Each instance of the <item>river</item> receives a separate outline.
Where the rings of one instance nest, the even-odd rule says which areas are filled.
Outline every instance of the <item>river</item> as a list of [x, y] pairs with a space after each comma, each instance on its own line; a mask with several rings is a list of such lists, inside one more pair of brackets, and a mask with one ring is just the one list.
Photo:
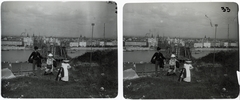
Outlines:
[[[156, 51], [133, 51], [131, 52], [123, 52], [123, 62], [150, 62], [150, 60], [153, 55]], [[1, 51], [1, 61], [12, 62], [20, 61], [21, 62], [27, 61], [29, 56], [30, 55], [32, 51], [30, 50], [23, 50], [21, 51]], [[195, 58], [199, 58], [205, 56], [211, 52], [213, 51], [211, 50], [201, 50], [201, 52], [195, 53], [197, 51], [193, 51], [192, 54], [192, 56]], [[78, 50], [76, 51], [68, 51], [68, 55], [72, 58], [82, 55], [89, 50]], [[164, 57], [165, 55], [164, 51], [160, 51], [163, 53]]]
[[[133, 51], [131, 52], [123, 52], [123, 62], [134, 62], [138, 63], [141, 62], [150, 62], [151, 58], [156, 51]], [[192, 56], [195, 58], [200, 58], [207, 55], [208, 54], [214, 51], [210, 50], [203, 50], [205, 51], [197, 52], [196, 54], [196, 51], [192, 51]], [[161, 51], [165, 57], [166, 57], [165, 52], [166, 51]]]
[[123, 52], [123, 62], [142, 62], [140, 61], [146, 62], [150, 62], [151, 58], [156, 51], [152, 51], [154, 50], [150, 51], [137, 51], [127, 52]]
[[[12, 50], [10, 51], [1, 51], [1, 61], [12, 62], [17, 62], [15, 61], [24, 62], [28, 60], [28, 58], [32, 52], [32, 50], [20, 50], [22, 51], [16, 50]], [[81, 50], [77, 51], [68, 51], [68, 56], [70, 56], [72, 58], [79, 56], [85, 53], [86, 52], [88, 51], [86, 50]]]

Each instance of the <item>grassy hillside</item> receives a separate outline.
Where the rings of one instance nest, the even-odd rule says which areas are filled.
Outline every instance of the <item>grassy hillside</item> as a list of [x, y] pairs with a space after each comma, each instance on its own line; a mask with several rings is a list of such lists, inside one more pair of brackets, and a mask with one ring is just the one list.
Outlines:
[[100, 89], [94, 88], [90, 88], [83, 83], [73, 81], [67, 82], [60, 82], [54, 81], [55, 76], [50, 78], [49, 76], [47, 77], [20, 77], [13, 79], [7, 80], [3, 80], [2, 83], [2, 97], [7, 98], [78, 98], [83, 97], [87, 98], [92, 97], [100, 97], [98, 94], [99, 91], [100, 93]]
[[[92, 67], [88, 67], [90, 66], [85, 63], [88, 62], [90, 57], [90, 53], [86, 53], [83, 55], [73, 59], [71, 62], [71, 63], [76, 64], [75, 67], [77, 73], [74, 74], [78, 76], [79, 77], [84, 78], [88, 78], [85, 80], [87, 80], [91, 83], [95, 84], [97, 82], [99, 87], [102, 87], [110, 89], [116, 89], [117, 92], [118, 82], [118, 69], [117, 50], [106, 50], [102, 51], [97, 51], [93, 52], [92, 57], [92, 62], [94, 63]], [[80, 72], [82, 73], [79, 73]]]
[[166, 99], [198, 99], [221, 98], [236, 98], [239, 94], [239, 86], [237, 80], [236, 72], [238, 69], [238, 51], [228, 51], [226, 52], [222, 52], [216, 53], [216, 57], [218, 57], [216, 60], [216, 67], [213, 67], [212, 61], [213, 53], [199, 59], [194, 60], [193, 67], [195, 68], [191, 70], [192, 79], [191, 83], [179, 82], [177, 81], [179, 72], [178, 71], [177, 76], [165, 76], [166, 71], [161, 71], [160, 77], [144, 77], [137, 79], [124, 81], [124, 98], [132, 98], [137, 99], [142, 98], [155, 99], [153, 98]]
[[89, 63], [89, 53], [85, 53], [85, 54], [76, 58], [72, 59], [70, 63], [72, 67], [69, 71], [69, 82], [59, 82], [55, 81], [56, 72], [54, 72], [54, 76], [42, 76], [44, 75], [36, 76], [29, 76], [19, 77], [12, 79], [6, 80], [2, 80], [2, 97], [7, 98], [113, 98], [117, 96], [118, 85], [117, 72], [117, 50], [106, 50], [102, 51], [97, 51], [93, 53], [93, 57], [94, 66], [91, 67]]

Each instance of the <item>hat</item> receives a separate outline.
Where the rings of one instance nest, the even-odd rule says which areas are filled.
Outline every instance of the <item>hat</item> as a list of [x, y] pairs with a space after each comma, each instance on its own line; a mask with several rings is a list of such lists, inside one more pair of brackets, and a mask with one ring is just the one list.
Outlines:
[[53, 55], [50, 53], [48, 56], [52, 57]]
[[173, 53], [171, 56], [172, 57], [176, 57]]
[[34, 46], [34, 50], [37, 50], [39, 48], [36, 46]]
[[68, 60], [63, 60], [63, 62], [68, 63], [70, 61]]
[[184, 62], [189, 64], [193, 62], [190, 60], [187, 60]]

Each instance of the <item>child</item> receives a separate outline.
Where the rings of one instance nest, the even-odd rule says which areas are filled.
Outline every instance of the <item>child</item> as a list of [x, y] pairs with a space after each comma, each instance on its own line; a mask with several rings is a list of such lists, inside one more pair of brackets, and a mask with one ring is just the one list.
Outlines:
[[57, 81], [61, 79], [63, 81], [69, 81], [69, 75], [68, 77], [69, 73], [68, 75], [68, 69], [71, 68], [70, 63], [69, 65], [69, 60], [63, 60], [63, 62], [60, 69], [59, 70], [58, 74], [56, 79]]
[[50, 75], [48, 74], [53, 75], [53, 62], [56, 60], [52, 57], [54, 56], [50, 53], [48, 56], [47, 61], [47, 67], [44, 73], [44, 75]]
[[190, 60], [186, 60], [188, 61], [185, 61], [184, 68], [186, 72], [185, 73], [185, 78], [182, 80], [186, 82], [191, 82], [191, 76], [190, 69], [193, 69], [193, 67]]
[[170, 59], [169, 62], [170, 67], [167, 73], [167, 76], [172, 75], [170, 74], [177, 75], [175, 74], [176, 70], [176, 62], [179, 60], [177, 60], [175, 55], [173, 54], [172, 54]]

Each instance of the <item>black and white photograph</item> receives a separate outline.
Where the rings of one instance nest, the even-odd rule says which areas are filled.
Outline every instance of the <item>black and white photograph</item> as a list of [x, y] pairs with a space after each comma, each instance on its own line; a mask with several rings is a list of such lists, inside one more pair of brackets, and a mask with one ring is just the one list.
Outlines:
[[237, 3], [231, 2], [157, 2], [155, 3], [151, 2], [137, 3], [126, 3], [123, 7], [123, 66], [123, 94], [125, 99], [233, 99], [239, 97], [239, 85], [236, 72], [239, 71], [239, 29], [238, 17], [239, 7]]
[[118, 64], [117, 13], [117, 3], [113, 1], [5, 1], [1, 3], [1, 85], [1, 96], [4, 98], [115, 98], [118, 94]]

